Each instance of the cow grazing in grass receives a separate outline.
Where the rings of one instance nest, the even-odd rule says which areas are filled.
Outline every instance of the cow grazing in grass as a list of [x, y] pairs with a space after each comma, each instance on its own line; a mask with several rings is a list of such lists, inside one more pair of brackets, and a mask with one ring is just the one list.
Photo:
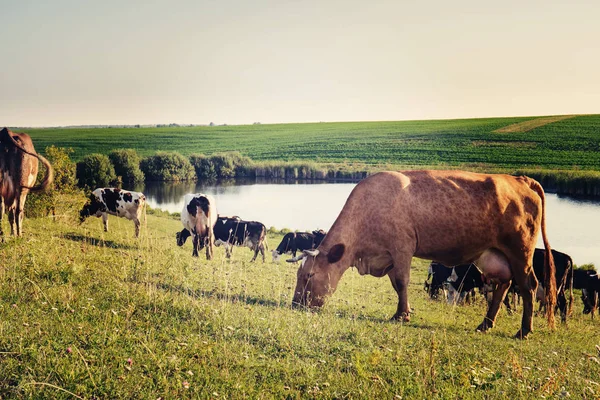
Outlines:
[[425, 282], [425, 286], [424, 287], [428, 294], [431, 299], [438, 299], [441, 291], [444, 298], [447, 296], [447, 291], [445, 285], [452, 273], [452, 269], [447, 267], [440, 263], [435, 262], [431, 262], [428, 268], [428, 276]]
[[225, 247], [227, 259], [231, 257], [233, 246], [245, 246], [254, 251], [254, 255], [250, 261], [254, 261], [260, 251], [264, 263], [265, 262], [266, 232], [266, 227], [262, 223], [254, 221], [244, 221], [237, 217], [219, 217], [213, 229], [215, 239], [215, 243], [218, 247], [222, 243]]
[[458, 265], [452, 268], [452, 272], [448, 280], [448, 303], [462, 303], [469, 300], [474, 301], [475, 291], [477, 288], [481, 293], [483, 290], [483, 282], [482, 275], [475, 265], [476, 264], [464, 264], [462, 265]]
[[[546, 300], [549, 310], [553, 310], [556, 302], [556, 290], [554, 264], [546, 232], [544, 191], [538, 182], [530, 178], [505, 175], [481, 174], [459, 171], [424, 171], [382, 172], [370, 176], [356, 185], [328, 234], [316, 250], [304, 252], [306, 256], [297, 272], [297, 283], [293, 297], [293, 304], [319, 308], [335, 290], [342, 275], [350, 266], [355, 266], [360, 274], [369, 274], [377, 277], [388, 276], [398, 295], [398, 307], [393, 319], [410, 320], [410, 308], [407, 296], [412, 256], [452, 265], [475, 262], [488, 280], [497, 283], [492, 302], [478, 330], [486, 331], [493, 327], [501, 303], [513, 279], [518, 283], [523, 299], [523, 314], [520, 328], [515, 337], [524, 338], [532, 331], [533, 302], [537, 281], [532, 265], [536, 241], [540, 231], [546, 248], [545, 271]], [[554, 313], [547, 310], [548, 325], [554, 326]]]
[[[573, 286], [573, 262], [570, 256], [564, 253], [552, 249], [552, 251], [555, 267], [555, 279], [557, 290], [557, 305], [556, 309], [560, 311], [562, 321], [565, 322], [571, 308], [573, 301], [573, 296], [572, 292]], [[545, 274], [544, 267], [545, 249], [536, 248], [534, 253], [533, 262], [533, 269], [538, 281], [545, 282]], [[545, 307], [544, 285], [540, 284], [536, 293], [536, 298], [540, 303], [540, 311]], [[566, 290], [570, 291], [569, 301], [567, 301]]]
[[184, 229], [176, 234], [177, 242], [178, 246], [183, 246], [188, 237], [193, 236], [193, 251], [192, 256], [198, 257], [200, 249], [206, 247], [206, 257], [209, 261], [213, 256], [214, 236], [213, 229], [216, 223], [218, 214], [217, 215], [216, 201], [212, 196], [203, 194], [186, 194], [184, 197], [184, 205], [181, 214], [181, 221]]
[[600, 291], [600, 278], [597, 271], [593, 270], [575, 269], [573, 275], [573, 288], [577, 289], [581, 289], [582, 294], [581, 296], [584, 307], [583, 312], [585, 314], [591, 314], [593, 320], [595, 312], [598, 306]]
[[[36, 153], [30, 136], [24, 133], [16, 133], [4, 128], [0, 132], [0, 241], [4, 241], [4, 233], [2, 229], [2, 220], [6, 208], [8, 212], [9, 221], [11, 228], [11, 235], [21, 236], [26, 197], [29, 191], [42, 191], [47, 189], [53, 181], [53, 170], [47, 159]], [[35, 187], [39, 166], [38, 159], [44, 165], [46, 172], [41, 184]]]
[[108, 232], [108, 214], [125, 218], [134, 222], [135, 228], [135, 236], [139, 238], [139, 234], [142, 214], [146, 220], [146, 198], [143, 193], [124, 190], [116, 188], [96, 188], [90, 195], [88, 201], [84, 206], [80, 212], [80, 223], [84, 223], [85, 219], [91, 216], [102, 217], [105, 232]]
[[[290, 232], [285, 235], [276, 249], [272, 251], [273, 262], [278, 262], [282, 254], [291, 253], [294, 258], [296, 257], [298, 251], [308, 250], [317, 248], [324, 238], [326, 234], [326, 232], [322, 230], [317, 230], [310, 232]], [[291, 262], [296, 262], [292, 258]]]

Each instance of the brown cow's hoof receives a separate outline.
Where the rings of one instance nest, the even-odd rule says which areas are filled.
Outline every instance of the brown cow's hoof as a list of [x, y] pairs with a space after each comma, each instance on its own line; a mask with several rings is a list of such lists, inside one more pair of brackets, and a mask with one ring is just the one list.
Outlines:
[[476, 329], [476, 331], [481, 332], [486, 332], [494, 326], [494, 322], [490, 320], [490, 319], [486, 317], [483, 321]]
[[402, 313], [400, 314], [395, 314], [391, 319], [391, 321], [397, 321], [406, 322], [410, 322], [410, 314], [408, 313]]
[[516, 334], [514, 337], [516, 339], [527, 339], [530, 332], [528, 331], [524, 332], [520, 329]]

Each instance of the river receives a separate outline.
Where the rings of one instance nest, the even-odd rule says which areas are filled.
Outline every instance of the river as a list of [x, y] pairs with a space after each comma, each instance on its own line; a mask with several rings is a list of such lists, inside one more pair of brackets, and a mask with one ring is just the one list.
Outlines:
[[[156, 182], [137, 188], [146, 194], [150, 206], [172, 212], [180, 212], [183, 206], [183, 195], [187, 193], [207, 193], [215, 197], [219, 214], [231, 216], [236, 215], [246, 220], [260, 221], [269, 228], [300, 230], [329, 229], [343, 207], [348, 196], [357, 183], [331, 183], [327, 182], [311, 183], [271, 183], [239, 182], [223, 185], [206, 185], [191, 183], [170, 183]], [[548, 193], [546, 197], [547, 211], [547, 225], [549, 240], [553, 249], [569, 254], [577, 265], [593, 263], [596, 267], [600, 266], [600, 201], [584, 200]], [[537, 247], [543, 247], [540, 237]]]

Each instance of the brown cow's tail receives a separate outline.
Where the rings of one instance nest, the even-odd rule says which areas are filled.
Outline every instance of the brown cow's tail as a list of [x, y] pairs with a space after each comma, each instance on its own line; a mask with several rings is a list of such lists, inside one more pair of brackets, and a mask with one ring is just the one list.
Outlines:
[[31, 156], [38, 158], [46, 168], [46, 174], [43, 180], [39, 186], [30, 187], [26, 186], [20, 186], [23, 188], [28, 189], [32, 191], [44, 191], [50, 186], [53, 181], [54, 177], [54, 172], [52, 167], [49, 161], [44, 157], [34, 152], [31, 152], [26, 149], [18, 142], [14, 139], [7, 128], [5, 128], [0, 131], [0, 142], [10, 142], [21, 151]]
[[567, 283], [569, 286], [570, 292], [569, 299], [569, 303], [567, 313], [568, 317], [572, 316], [572, 310], [574, 298], [573, 297], [573, 290], [574, 270], [574, 266], [571, 257], [568, 257], [569, 261], [569, 273], [567, 279]]
[[143, 205], [144, 223], [144, 226], [147, 227], [147, 200], [145, 196], [143, 196], [144, 200]]
[[46, 169], [46, 173], [43, 180], [38, 186], [31, 187], [21, 186], [35, 192], [39, 191], [43, 191], [47, 189], [52, 183], [54, 179], [54, 172], [52, 167], [48, 160], [44, 157], [40, 155], [36, 154], [35, 156], [39, 159]]
[[265, 251], [266, 251], [270, 250], [268, 249], [267, 236], [267, 231], [265, 226], [263, 226], [262, 233], [262, 242], [264, 243]]
[[529, 184], [531, 189], [537, 192], [540, 197], [542, 204], [542, 218], [541, 225], [542, 237], [545, 249], [545, 272], [544, 270], [545, 280], [544, 284], [545, 290], [546, 316], [548, 321], [548, 325], [552, 328], [555, 328], [554, 311], [556, 304], [556, 271], [553, 257], [550, 245], [547, 238], [546, 231], [546, 215], [545, 196], [543, 188], [538, 182], [533, 179], [529, 178]]

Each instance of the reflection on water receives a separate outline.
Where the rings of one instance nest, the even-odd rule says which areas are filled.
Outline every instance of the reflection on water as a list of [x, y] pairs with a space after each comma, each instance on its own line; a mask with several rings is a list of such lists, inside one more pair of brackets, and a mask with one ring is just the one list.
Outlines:
[[[151, 207], [163, 209], [172, 212], [180, 212], [183, 206], [183, 196], [187, 193], [204, 193], [213, 195], [216, 199], [219, 215], [237, 215], [244, 219], [263, 222], [267, 227], [286, 228], [297, 230], [329, 229], [342, 208], [355, 183], [335, 183], [320, 181], [311, 182], [257, 181], [252, 180], [229, 182], [217, 185], [206, 185], [186, 182], [182, 183], [150, 183], [135, 189], [145, 192]], [[552, 248], [570, 254], [577, 265], [593, 262], [596, 266], [600, 266], [600, 202], [546, 194], [548, 236]], [[537, 247], [544, 247], [540, 239]]]

